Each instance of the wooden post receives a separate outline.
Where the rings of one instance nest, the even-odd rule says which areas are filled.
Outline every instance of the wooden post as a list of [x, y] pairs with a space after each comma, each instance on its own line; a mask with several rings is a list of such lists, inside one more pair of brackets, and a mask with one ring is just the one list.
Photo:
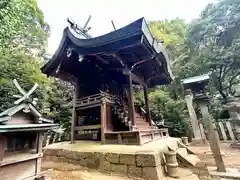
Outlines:
[[101, 109], [101, 141], [104, 145], [105, 143], [105, 139], [106, 125], [106, 117], [107, 119], [106, 112], [107, 114], [106, 107], [106, 103], [104, 99], [102, 100]]
[[151, 115], [149, 107], [148, 94], [148, 88], [146, 84], [143, 88], [144, 88], [144, 96], [146, 108], [146, 112], [147, 118], [148, 121], [150, 126], [152, 126], [152, 121], [151, 123], [152, 119], [151, 121]]
[[219, 142], [216, 136], [214, 125], [212, 121], [212, 119], [208, 111], [207, 102], [208, 104], [208, 97], [203, 97], [202, 99], [198, 100], [201, 111], [205, 125], [206, 129], [207, 127], [207, 132], [210, 145], [210, 147], [212, 151], [216, 164], [217, 168], [217, 171], [222, 172], [226, 172], [226, 171], [222, 156], [221, 155], [220, 147], [219, 146]]
[[222, 136], [224, 141], [227, 141], [227, 136], [222, 122], [218, 122]]
[[[37, 154], [38, 154], [42, 153], [43, 143], [43, 132], [37, 132], [37, 135], [36, 140], [37, 144], [36, 148]], [[38, 157], [36, 161], [36, 175], [38, 175], [41, 171], [41, 169], [42, 157]]]
[[228, 121], [226, 121], [226, 125], [230, 136], [232, 141], [236, 141], [235, 136], [232, 129], [231, 123]]
[[128, 81], [129, 85], [128, 90], [128, 96], [129, 110], [128, 109], [129, 120], [133, 121], [132, 122], [132, 126], [135, 126], [135, 110], [133, 96], [133, 92], [132, 79], [132, 75], [130, 71], [129, 70], [128, 77]]
[[73, 98], [72, 105], [73, 103], [72, 112], [71, 127], [71, 144], [74, 144], [75, 142], [75, 136], [76, 130], [75, 132], [76, 120], [76, 115], [77, 117], [76, 112], [76, 107], [75, 109], [76, 105], [76, 98], [77, 94], [75, 93], [77, 93], [76, 86], [73, 94]]
[[6, 142], [5, 141], [5, 137], [4, 136], [0, 134], [0, 165], [2, 160], [3, 160], [5, 150], [5, 146]]

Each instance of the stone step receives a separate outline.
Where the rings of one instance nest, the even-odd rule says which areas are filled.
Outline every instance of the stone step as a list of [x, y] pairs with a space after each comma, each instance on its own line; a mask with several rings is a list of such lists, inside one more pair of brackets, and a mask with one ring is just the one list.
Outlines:
[[186, 158], [188, 155], [186, 148], [178, 148], [177, 151], [177, 153], [182, 154], [180, 155]]
[[191, 154], [188, 154], [185, 158], [184, 155], [180, 154], [177, 152], [177, 158], [179, 162], [179, 164], [183, 164], [185, 166], [190, 167], [194, 166], [195, 167], [198, 161], [199, 163], [200, 159], [195, 155]]

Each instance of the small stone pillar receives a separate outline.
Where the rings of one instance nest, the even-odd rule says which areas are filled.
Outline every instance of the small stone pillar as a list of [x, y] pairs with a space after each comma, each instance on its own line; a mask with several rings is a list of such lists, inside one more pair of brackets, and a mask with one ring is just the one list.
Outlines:
[[166, 162], [167, 172], [168, 176], [171, 177], [175, 177], [173, 178], [179, 177], [178, 169], [178, 165], [176, 155], [176, 151], [169, 149], [167, 153], [166, 151], [164, 154]]
[[189, 114], [191, 121], [192, 128], [194, 136], [194, 140], [199, 140], [201, 141], [202, 139], [200, 129], [199, 127], [197, 118], [196, 113], [193, 107], [193, 96], [191, 92], [192, 91], [188, 89], [187, 91], [186, 89], [185, 101], [186, 99], [187, 106], [189, 113]]
[[217, 169], [217, 171], [222, 172], [226, 172], [225, 166], [223, 160], [220, 149], [219, 145], [219, 141], [215, 131], [216, 131], [216, 129], [214, 125], [213, 120], [208, 110], [208, 100], [209, 102], [208, 96], [204, 93], [199, 93], [195, 95], [196, 102], [197, 102], [200, 108], [205, 126], [207, 130], [207, 133], [210, 146], [211, 149], [216, 163]]
[[189, 145], [188, 141], [188, 137], [181, 137], [181, 139], [184, 145], [188, 146]]
[[225, 109], [228, 110], [230, 117], [230, 119], [231, 125], [232, 123], [235, 128], [236, 137], [238, 141], [235, 142], [230, 146], [236, 148], [240, 148], [240, 141], [239, 143], [240, 139], [240, 101], [236, 99], [233, 97], [229, 97], [228, 100], [227, 104], [225, 105], [224, 106]]

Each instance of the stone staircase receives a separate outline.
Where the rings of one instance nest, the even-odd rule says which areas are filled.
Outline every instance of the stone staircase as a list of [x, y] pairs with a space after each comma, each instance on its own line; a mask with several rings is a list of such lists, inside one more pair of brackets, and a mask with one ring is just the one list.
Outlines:
[[[195, 153], [181, 142], [181, 140], [178, 140], [178, 145], [177, 149], [175, 149], [177, 154], [176, 154], [179, 165], [179, 166], [188, 167], [196, 167], [197, 164], [200, 160]], [[173, 150], [175, 150], [170, 147], [169, 148]]]

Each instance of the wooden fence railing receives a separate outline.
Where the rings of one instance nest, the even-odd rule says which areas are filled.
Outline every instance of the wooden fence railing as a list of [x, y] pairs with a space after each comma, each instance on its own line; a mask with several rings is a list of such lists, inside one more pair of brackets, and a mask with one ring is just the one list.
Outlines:
[[64, 132], [62, 129], [59, 129], [55, 130], [50, 130], [45, 133], [44, 134], [43, 143], [43, 147], [45, 147], [49, 145], [50, 144], [56, 143], [59, 142], [65, 141], [69, 139], [69, 133]]
[[[219, 121], [215, 123], [215, 124], [217, 131], [216, 130], [217, 134], [217, 135], [220, 141], [235, 141], [237, 140], [236, 136], [234, 132], [235, 132], [234, 126], [232, 124], [229, 120], [230, 119], [220, 119]], [[204, 127], [204, 123], [200, 123], [199, 125], [201, 132], [204, 132], [203, 136], [207, 137], [206, 131]]]

